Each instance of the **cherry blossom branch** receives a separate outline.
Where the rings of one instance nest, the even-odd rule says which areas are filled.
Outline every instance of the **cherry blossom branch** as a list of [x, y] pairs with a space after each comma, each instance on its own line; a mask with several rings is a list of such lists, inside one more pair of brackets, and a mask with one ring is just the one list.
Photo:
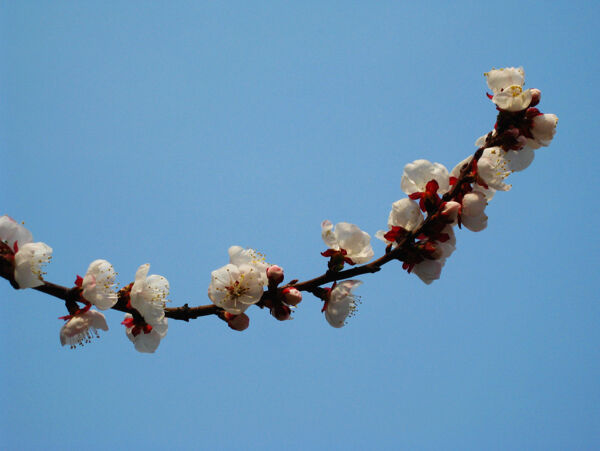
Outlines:
[[[30, 232], [7, 216], [0, 217], [0, 277], [7, 279], [13, 288], [32, 288], [64, 301], [69, 314], [63, 318], [66, 322], [60, 333], [61, 343], [75, 347], [89, 341], [98, 329], [109, 330], [104, 316], [96, 310], [90, 310], [92, 305], [101, 310], [112, 309], [126, 313], [123, 323], [128, 337], [139, 352], [154, 352], [167, 332], [167, 318], [186, 321], [213, 314], [227, 323], [230, 328], [240, 331], [248, 327], [249, 319], [244, 312], [249, 306], [267, 307], [277, 320], [288, 320], [292, 309], [302, 300], [301, 291], [309, 292], [324, 302], [322, 311], [332, 327], [342, 327], [355, 308], [355, 298], [352, 292], [361, 282], [352, 278], [381, 271], [382, 266], [394, 260], [401, 262], [403, 269], [414, 273], [427, 284], [439, 278], [443, 265], [455, 248], [454, 225], [476, 232], [488, 226], [485, 208], [495, 192], [511, 189], [503, 182], [510, 173], [526, 169], [534, 158], [534, 149], [551, 144], [558, 118], [551, 114], [542, 114], [535, 106], [540, 102], [540, 91], [535, 89], [523, 91], [524, 75], [522, 68], [506, 68], [486, 73], [488, 86], [494, 93], [487, 95], [496, 106], [498, 113], [494, 130], [477, 140], [478, 149], [450, 172], [442, 165], [419, 159], [406, 165], [401, 181], [402, 189], [409, 197], [393, 203], [388, 222], [388, 232], [380, 231], [375, 235], [387, 244], [383, 255], [374, 260], [369, 235], [353, 224], [339, 222], [335, 227], [327, 220], [322, 223], [322, 237], [328, 248], [322, 255], [329, 258], [326, 272], [314, 278], [300, 282], [294, 279], [281, 286], [285, 276], [281, 267], [264, 263], [264, 258], [253, 250], [234, 246], [229, 249], [230, 263], [212, 272], [208, 293], [213, 304], [190, 307], [187, 303], [179, 307], [166, 308], [165, 304], [169, 289], [168, 281], [162, 276], [148, 275], [150, 264], [141, 265], [136, 272], [135, 281], [115, 292], [115, 271], [106, 260], [94, 260], [83, 278], [78, 276], [72, 289], [42, 279], [41, 265], [50, 261], [52, 249], [44, 243], [34, 243]], [[344, 270], [346, 264], [354, 266]]]

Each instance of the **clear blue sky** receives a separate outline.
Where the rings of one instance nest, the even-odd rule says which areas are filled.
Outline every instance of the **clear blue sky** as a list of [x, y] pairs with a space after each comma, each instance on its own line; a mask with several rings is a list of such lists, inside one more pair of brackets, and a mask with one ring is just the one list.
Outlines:
[[17, 292], [1, 282], [0, 448], [5, 449], [309, 449], [591, 449], [600, 447], [600, 310], [598, 291], [598, 95], [600, 5], [596, 2], [373, 2], [1, 2], [0, 4], [0, 211], [25, 222], [36, 238], [55, 248], [47, 280], [68, 285], [97, 257], [114, 263], [121, 285], [129, 283], [142, 262], [170, 280], [172, 305], [209, 303], [206, 293], [211, 271], [227, 263], [227, 247], [236, 244], [257, 249], [285, 269], [287, 279], [315, 277], [326, 269], [319, 224], [325, 219], [353, 222], [373, 234], [385, 226], [391, 202], [401, 198], [400, 177], [405, 164], [421, 157], [451, 167], [474, 150], [474, 140], [492, 128], [496, 112], [486, 96], [484, 72], [492, 67], [525, 66], [527, 86], [542, 89], [541, 110], [559, 115], [558, 133], [551, 147], [539, 151], [531, 168], [512, 177], [513, 190], [496, 196], [488, 208], [489, 228], [480, 234], [459, 230], [457, 248], [439, 280], [429, 287], [394, 264], [363, 280], [359, 313], [341, 330], [330, 328], [320, 312], [321, 303], [307, 295], [290, 322], [280, 323], [258, 308], [250, 308], [251, 328], [239, 334], [214, 317], [188, 323], [173, 322], [155, 355], [139, 355], [124, 335], [121, 312], [107, 312], [110, 330], [83, 350], [71, 351], [58, 345], [63, 303], [32, 290]]

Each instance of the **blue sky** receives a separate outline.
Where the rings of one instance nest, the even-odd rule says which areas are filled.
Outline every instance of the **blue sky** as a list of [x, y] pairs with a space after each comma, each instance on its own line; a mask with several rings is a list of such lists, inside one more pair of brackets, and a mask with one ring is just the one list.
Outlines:
[[[145, 263], [170, 281], [172, 306], [206, 304], [211, 271], [227, 263], [227, 247], [236, 244], [257, 249], [286, 270], [286, 278], [308, 279], [325, 271], [319, 223], [325, 219], [353, 222], [372, 234], [385, 227], [391, 203], [402, 197], [400, 178], [405, 164], [421, 157], [451, 167], [474, 151], [474, 140], [492, 128], [496, 112], [487, 98], [483, 73], [493, 67], [525, 66], [526, 86], [542, 89], [541, 111], [559, 115], [558, 133], [551, 147], [540, 150], [529, 169], [512, 177], [512, 191], [498, 194], [488, 207], [489, 227], [481, 233], [458, 231], [457, 250], [445, 265], [441, 279], [429, 286], [392, 264], [363, 279], [359, 312], [341, 331], [331, 328], [320, 313], [321, 303], [307, 295], [291, 321], [280, 323], [258, 308], [249, 309], [251, 328], [238, 334], [216, 318], [170, 323], [169, 331], [155, 355], [139, 355], [125, 336], [120, 312], [107, 312], [110, 330], [80, 351], [60, 348], [58, 336], [64, 304], [32, 290], [17, 292], [0, 282], [2, 304], [0, 444], [3, 449], [121, 449], [139, 445], [147, 449], [570, 449], [592, 449], [600, 446], [600, 340], [597, 286], [598, 155], [596, 114], [600, 8], [596, 2], [359, 2], [24, 2], [0, 4], [0, 92], [1, 212], [24, 221], [36, 238], [55, 248], [46, 279], [68, 286], [96, 258], [107, 258], [117, 269], [121, 286], [132, 281], [138, 265]], [[374, 243], [376, 255], [383, 253], [383, 244]]]

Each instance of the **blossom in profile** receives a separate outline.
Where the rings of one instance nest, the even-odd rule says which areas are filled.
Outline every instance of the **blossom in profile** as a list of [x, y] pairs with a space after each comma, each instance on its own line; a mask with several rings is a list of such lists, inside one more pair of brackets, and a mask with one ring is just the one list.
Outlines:
[[323, 310], [327, 321], [332, 327], [339, 328], [344, 326], [348, 317], [353, 316], [357, 306], [357, 297], [353, 294], [353, 290], [363, 282], [357, 280], [346, 280], [336, 284], [328, 293]]
[[131, 314], [126, 314], [123, 322], [122, 323], [126, 328], [126, 334], [129, 340], [133, 343], [136, 350], [142, 353], [154, 353], [158, 347], [161, 340], [167, 335], [168, 327], [167, 318], [165, 317], [151, 325], [146, 323], [145, 324], [141, 324], [136, 321]]
[[143, 264], [137, 270], [134, 282], [130, 290], [130, 306], [137, 311], [139, 315], [126, 314], [122, 323], [126, 328], [127, 337], [133, 342], [136, 350], [140, 352], [149, 353], [154, 353], [163, 337], [167, 336], [168, 324], [164, 311], [165, 305], [169, 291], [169, 283], [165, 277], [157, 275], [148, 275], [150, 264]]
[[531, 123], [531, 132], [532, 138], [527, 140], [527, 146], [532, 149], [537, 149], [543, 146], [549, 146], [556, 132], [556, 128], [558, 123], [558, 117], [553, 114], [540, 114], [533, 116]]
[[438, 163], [432, 163], [427, 160], [420, 159], [406, 165], [401, 180], [401, 189], [408, 195], [419, 193], [426, 193], [428, 183], [434, 180], [437, 184], [437, 194], [445, 194], [449, 189], [449, 175], [446, 167]]
[[5, 215], [0, 218], [0, 239], [5, 245], [9, 247], [14, 257], [14, 278], [20, 289], [31, 288], [43, 285], [43, 266], [51, 260], [52, 248], [42, 242], [33, 242], [32, 233], [9, 216]]
[[527, 109], [532, 102], [534, 95], [539, 97], [538, 91], [529, 89], [524, 91], [523, 87], [525, 79], [525, 74], [522, 67], [517, 68], [509, 67], [510, 68], [493, 69], [483, 75], [486, 75], [488, 87], [492, 90], [493, 95], [488, 95], [492, 101], [499, 109], [512, 112], [521, 111]]
[[252, 249], [244, 249], [239, 246], [229, 247], [230, 263], [211, 272], [211, 281], [208, 288], [208, 296], [214, 304], [234, 315], [242, 314], [250, 305], [256, 304], [261, 298], [265, 287], [268, 283], [267, 270], [271, 266], [264, 262], [264, 258]]
[[388, 218], [388, 231], [378, 231], [374, 236], [387, 244], [391, 244], [396, 242], [400, 238], [409, 232], [417, 229], [423, 224], [424, 218], [418, 204], [414, 201], [408, 198], [403, 198], [393, 203]]
[[139, 312], [147, 323], [152, 325], [157, 323], [164, 318], [164, 310], [166, 301], [169, 291], [169, 285], [168, 281], [165, 277], [157, 275], [148, 275], [150, 264], [143, 264], [137, 270], [134, 283], [131, 289], [130, 298], [131, 306]]
[[442, 269], [447, 259], [456, 250], [456, 238], [453, 229], [451, 225], [447, 225], [441, 232], [437, 240], [433, 240], [427, 243], [432, 247], [426, 246], [433, 251], [419, 262], [415, 264], [409, 272], [416, 274], [424, 283], [429, 284], [440, 278]]
[[99, 259], [94, 261], [90, 264], [86, 273], [82, 280], [77, 279], [81, 284], [83, 298], [101, 310], [110, 309], [115, 305], [118, 299], [118, 295], [115, 291], [115, 282], [116, 274], [112, 265], [106, 260]]
[[340, 222], [334, 226], [329, 220], [324, 220], [321, 225], [322, 231], [321, 235], [323, 240], [328, 247], [328, 250], [322, 253], [323, 256], [330, 257], [336, 254], [340, 254], [345, 262], [352, 265], [366, 263], [373, 257], [374, 253], [370, 243], [370, 238], [369, 234], [363, 231], [357, 226], [353, 224], [345, 222]]
[[98, 330], [108, 331], [108, 327], [104, 315], [96, 310], [88, 310], [84, 309], [76, 314], [62, 318], [67, 320], [60, 330], [60, 341], [62, 346], [69, 345], [72, 350], [78, 345], [82, 347], [85, 343], [89, 343], [93, 337], [99, 338]]

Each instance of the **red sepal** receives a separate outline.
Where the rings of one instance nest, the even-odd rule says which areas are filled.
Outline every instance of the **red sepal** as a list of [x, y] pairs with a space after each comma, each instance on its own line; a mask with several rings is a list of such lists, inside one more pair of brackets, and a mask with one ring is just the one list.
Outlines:
[[75, 280], [74, 285], [81, 288], [82, 287], [83, 279], [81, 276], [77, 275]]

